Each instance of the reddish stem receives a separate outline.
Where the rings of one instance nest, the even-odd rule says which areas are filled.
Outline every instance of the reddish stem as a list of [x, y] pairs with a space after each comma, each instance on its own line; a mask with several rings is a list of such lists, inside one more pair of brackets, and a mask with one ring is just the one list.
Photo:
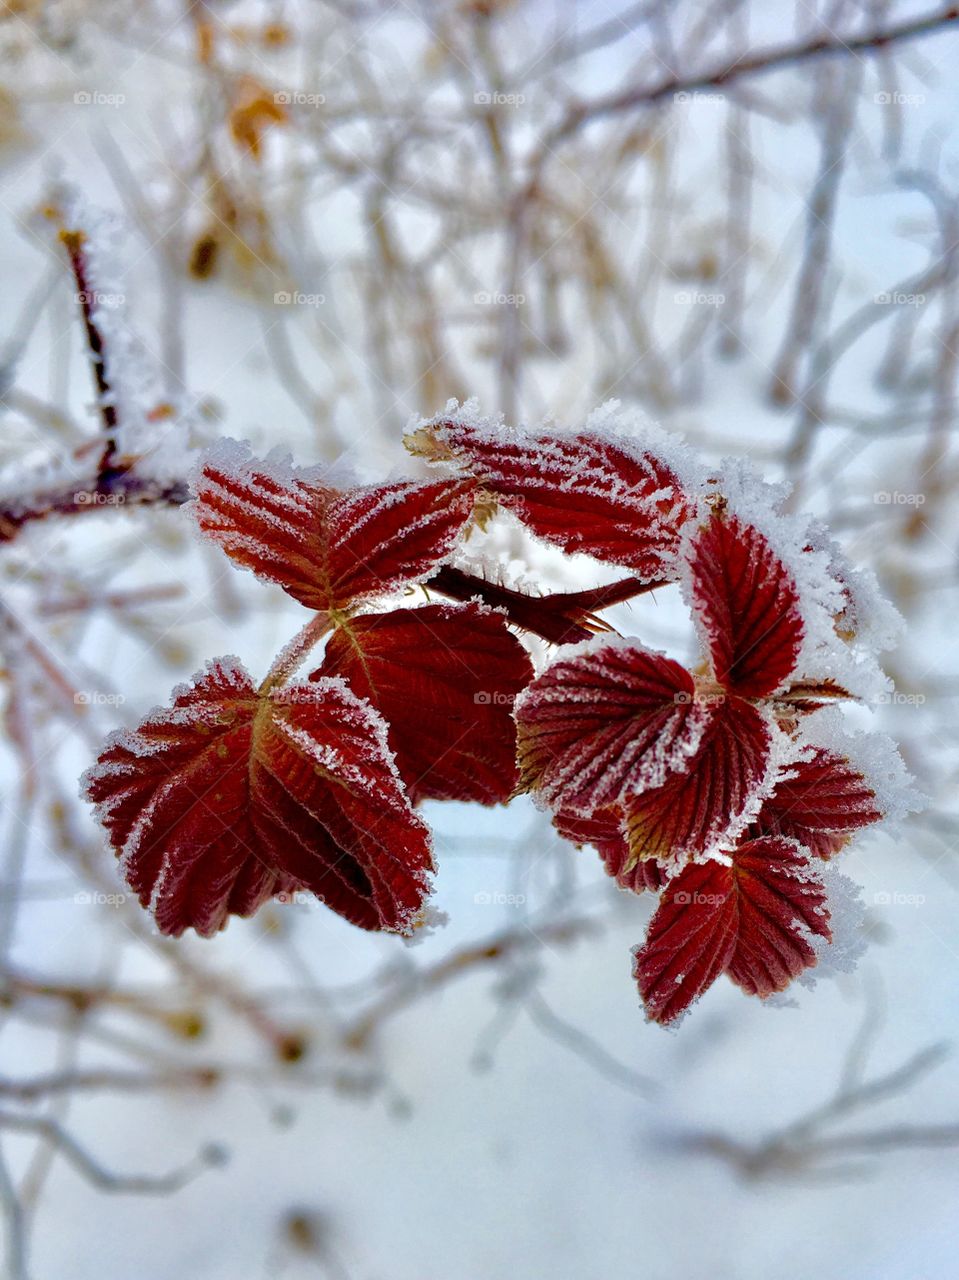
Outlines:
[[83, 250], [85, 239], [83, 232], [78, 230], [62, 230], [60, 237], [66, 249], [77, 288], [77, 299], [81, 308], [96, 386], [99, 407], [107, 437], [101, 468], [101, 472], [109, 467], [116, 445], [115, 436], [118, 423], [115, 406], [112, 402], [112, 389], [106, 374], [106, 364], [104, 342], [94, 316], [93, 300], [95, 296], [88, 273], [86, 257]]
[[511, 623], [554, 644], [577, 643], [607, 629], [604, 624], [593, 617], [594, 611], [611, 606], [664, 585], [665, 581], [645, 582], [635, 576], [582, 592], [561, 592], [539, 597], [531, 596], [470, 574], [450, 566], [444, 566], [424, 585], [459, 602], [477, 599], [490, 606], [504, 610]]

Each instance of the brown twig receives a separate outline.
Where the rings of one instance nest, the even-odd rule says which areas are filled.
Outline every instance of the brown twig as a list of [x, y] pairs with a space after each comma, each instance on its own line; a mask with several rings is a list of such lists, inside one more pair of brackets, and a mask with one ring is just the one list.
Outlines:
[[503, 961], [525, 951], [534, 950], [546, 944], [570, 944], [595, 928], [593, 920], [582, 918], [554, 922], [535, 929], [528, 926], [504, 932], [484, 942], [460, 948], [442, 960], [411, 975], [402, 974], [399, 986], [395, 984], [347, 1027], [343, 1037], [345, 1046], [354, 1051], [363, 1051], [384, 1023], [426, 994], [484, 965]]

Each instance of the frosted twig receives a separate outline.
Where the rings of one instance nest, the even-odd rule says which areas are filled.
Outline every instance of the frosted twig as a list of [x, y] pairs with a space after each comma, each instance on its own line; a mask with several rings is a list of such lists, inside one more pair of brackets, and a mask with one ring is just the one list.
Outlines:
[[0, 1112], [0, 1128], [32, 1134], [53, 1145], [59, 1153], [91, 1184], [101, 1190], [114, 1193], [141, 1194], [169, 1194], [180, 1189], [195, 1178], [203, 1169], [221, 1161], [219, 1153], [207, 1148], [192, 1161], [167, 1174], [155, 1175], [142, 1174], [126, 1175], [116, 1173], [104, 1167], [61, 1125], [44, 1117], [31, 1117], [8, 1112]]

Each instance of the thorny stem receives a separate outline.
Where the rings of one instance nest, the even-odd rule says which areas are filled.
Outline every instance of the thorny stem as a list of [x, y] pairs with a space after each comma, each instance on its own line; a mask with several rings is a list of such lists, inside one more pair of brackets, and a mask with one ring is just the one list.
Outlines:
[[510, 623], [553, 644], [575, 643], [586, 640], [598, 632], [609, 630], [607, 625], [593, 616], [594, 612], [648, 592], [666, 584], [666, 579], [646, 582], [636, 576], [582, 592], [559, 592], [537, 597], [488, 581], [451, 566], [444, 566], [424, 585], [459, 602], [477, 599], [490, 606], [504, 610]]

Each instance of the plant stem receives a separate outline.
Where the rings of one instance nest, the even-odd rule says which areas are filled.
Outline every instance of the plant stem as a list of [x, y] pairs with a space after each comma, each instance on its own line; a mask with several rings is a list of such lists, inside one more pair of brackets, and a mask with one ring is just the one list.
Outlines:
[[333, 623], [330, 613], [320, 612], [315, 615], [284, 647], [277, 656], [267, 674], [258, 692], [262, 696], [286, 682], [293, 674], [316, 643], [333, 628]]
[[450, 566], [444, 566], [424, 585], [457, 601], [480, 600], [491, 607], [503, 610], [511, 623], [554, 644], [578, 643], [610, 628], [593, 616], [595, 611], [643, 594], [665, 584], [666, 579], [649, 582], [633, 577], [582, 592], [559, 592], [539, 597], [529, 595], [486, 580]]

